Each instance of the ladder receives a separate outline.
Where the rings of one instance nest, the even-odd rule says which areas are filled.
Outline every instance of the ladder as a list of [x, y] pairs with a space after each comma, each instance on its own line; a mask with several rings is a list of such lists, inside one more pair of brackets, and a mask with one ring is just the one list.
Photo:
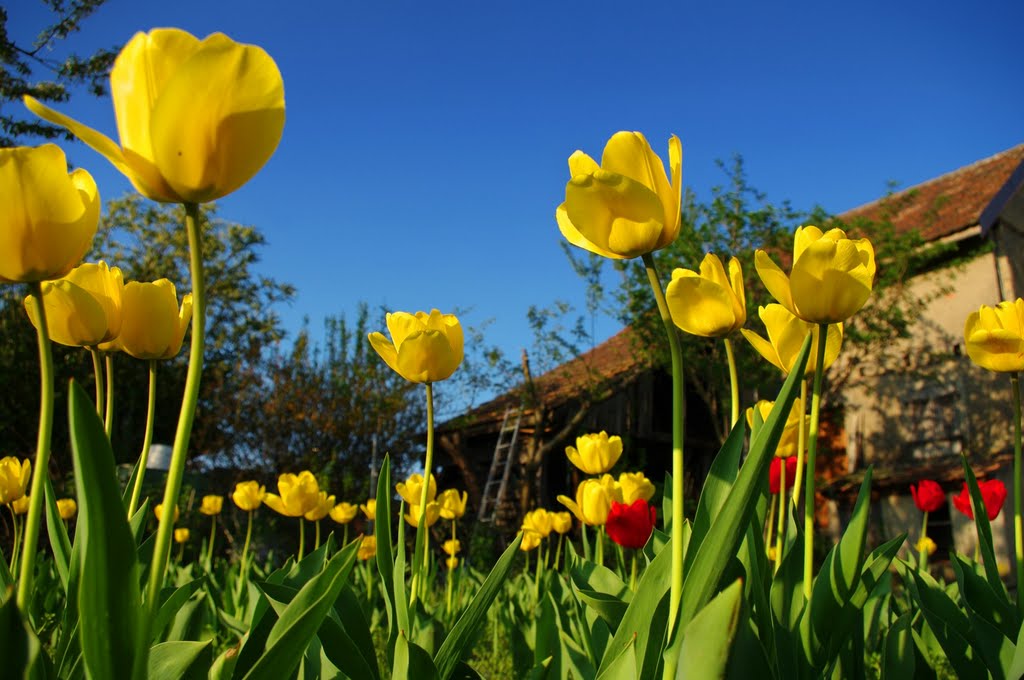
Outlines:
[[487, 481], [484, 487], [478, 515], [478, 522], [493, 522], [504, 499], [510, 474], [511, 466], [515, 453], [522, 413], [522, 408], [509, 408], [505, 411]]

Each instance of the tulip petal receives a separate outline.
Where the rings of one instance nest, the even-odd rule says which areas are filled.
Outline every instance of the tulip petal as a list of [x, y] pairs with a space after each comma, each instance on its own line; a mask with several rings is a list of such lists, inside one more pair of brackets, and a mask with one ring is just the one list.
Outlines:
[[681, 275], [674, 273], [672, 281], [668, 284], [665, 295], [673, 322], [685, 332], [704, 337], [720, 337], [729, 333], [740, 325], [736, 317], [734, 296], [719, 262], [718, 267], [726, 287], [713, 280], [699, 276], [687, 270], [677, 270]]
[[773, 297], [782, 305], [795, 315], [796, 311], [793, 301], [789, 277], [780, 269], [766, 252], [758, 249], [755, 254], [755, 268], [763, 283]]
[[172, 283], [165, 278], [153, 283], [130, 282], [125, 286], [122, 299], [123, 321], [119, 338], [124, 351], [136, 358], [148, 360], [162, 358], [178, 334], [178, 319], [179, 313], [175, 290]]
[[245, 184], [269, 159], [278, 146], [283, 131], [285, 116], [283, 79], [273, 59], [260, 47], [236, 43], [222, 34], [213, 34], [205, 39], [194, 53], [174, 72], [153, 107], [151, 130], [154, 158], [165, 180], [184, 201], [207, 202], [225, 196]]
[[745, 325], [746, 320], [747, 310], [746, 305], [745, 288], [741, 265], [737, 258], [731, 258], [728, 265], [729, 277], [731, 288], [734, 294], [734, 301], [737, 317], [739, 320], [739, 326]]
[[602, 248], [619, 254], [624, 257], [634, 257], [653, 251], [663, 230], [664, 212], [657, 195], [641, 184], [623, 175], [602, 171], [575, 177], [567, 184], [565, 205], [568, 218], [584, 238]]
[[739, 329], [743, 336], [760, 355], [784, 373], [788, 373], [787, 368], [780, 361], [777, 352], [770, 342], [766, 340], [756, 333], [745, 329]]
[[125, 161], [121, 148], [110, 138], [98, 131], [50, 108], [30, 96], [26, 95], [23, 100], [27, 108], [37, 116], [55, 125], [63, 127], [72, 133], [75, 137], [106, 158], [115, 168], [129, 178], [133, 176]]
[[397, 364], [399, 373], [408, 380], [415, 382], [434, 382], [446, 379], [453, 373], [456, 366], [454, 362], [454, 354], [446, 336], [442, 332], [428, 330], [413, 334], [406, 339], [398, 349]]
[[586, 523], [579, 506], [575, 501], [564, 495], [557, 495], [557, 501], [570, 510], [576, 518], [582, 522]]
[[[67, 346], [84, 347], [94, 347], [99, 344], [106, 333], [107, 322], [103, 308], [97, 300], [84, 289], [66, 280], [62, 279], [43, 284], [43, 301], [51, 340]], [[38, 329], [40, 321], [36, 298], [31, 295], [25, 299], [25, 308], [33, 325]]]
[[386, 338], [381, 332], [371, 332], [368, 336], [371, 345], [388, 366], [397, 373], [400, 373], [397, 360], [397, 351], [391, 341]]
[[396, 348], [401, 346], [411, 334], [424, 330], [425, 326], [424, 321], [416, 314], [410, 314], [406, 312], [394, 312], [386, 315], [386, 324], [393, 343]]
[[602, 248], [585, 238], [576, 228], [569, 219], [565, 207], [564, 202], [556, 210], [556, 220], [560, 231], [564, 238], [571, 244], [599, 255], [612, 259], [626, 259], [625, 257], [606, 249]]
[[601, 168], [596, 161], [587, 154], [577, 149], [569, 158], [568, 161], [570, 172], [570, 177], [581, 175], [590, 174]]
[[791, 280], [794, 311], [804, 320], [814, 323], [834, 323], [844, 321], [860, 310], [871, 294], [874, 272], [873, 251], [859, 248], [855, 242], [848, 240], [835, 241], [823, 238], [807, 246], [799, 258], [794, 262]]

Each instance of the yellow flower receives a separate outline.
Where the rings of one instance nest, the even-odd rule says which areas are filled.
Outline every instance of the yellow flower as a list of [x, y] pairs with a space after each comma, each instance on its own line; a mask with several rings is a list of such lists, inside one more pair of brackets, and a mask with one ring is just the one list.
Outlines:
[[232, 499], [237, 506], [244, 511], [253, 511], [260, 507], [266, 494], [265, 487], [257, 482], [252, 480], [237, 483], [234, 491], [232, 494]]
[[593, 526], [599, 526], [604, 525], [613, 501], [623, 502], [621, 489], [611, 475], [606, 474], [599, 478], [587, 479], [580, 483], [577, 489], [575, 501], [563, 495], [558, 495], [557, 500], [571, 511], [581, 522]]
[[532, 531], [544, 538], [548, 537], [553, 529], [553, 524], [554, 514], [543, 508], [537, 508], [527, 513], [524, 517], [521, 528], [526, 531]]
[[576, 438], [576, 447], [566, 446], [566, 454], [571, 463], [584, 472], [595, 475], [605, 473], [613, 467], [623, 452], [623, 446], [620, 436], [609, 436], [603, 431], [597, 434], [587, 434]]
[[441, 507], [441, 517], [448, 520], [455, 520], [461, 518], [465, 514], [468, 495], [464, 490], [460, 495], [459, 491], [455, 489], [447, 489], [441, 493], [437, 499]]
[[73, 518], [77, 511], [77, 504], [75, 500], [70, 498], [66, 498], [64, 499], [58, 499], [56, 502], [58, 512], [62, 520], [69, 520]]
[[448, 539], [443, 543], [442, 548], [445, 553], [451, 556], [457, 555], [461, 550], [461, 542], [457, 539]]
[[404, 378], [415, 383], [431, 383], [444, 380], [451, 376], [463, 360], [464, 348], [463, 330], [457, 316], [450, 314], [442, 314], [434, 308], [429, 314], [421, 311], [415, 313], [395, 312], [386, 315], [386, 323], [391, 339], [378, 332], [369, 333], [368, 337], [373, 347], [387, 365]]
[[722, 337], [742, 327], [746, 321], [746, 302], [742, 272], [739, 261], [733, 257], [728, 264], [728, 276], [718, 256], [708, 252], [701, 263], [699, 273], [686, 269], [678, 268], [673, 271], [671, 280], [666, 289], [666, 300], [674, 323], [685, 332], [704, 337]]
[[669, 161], [671, 180], [667, 176], [662, 162], [641, 133], [621, 131], [612, 136], [605, 146], [600, 166], [589, 156], [581, 151], [574, 152], [568, 160], [571, 178], [566, 187], [565, 200], [556, 211], [556, 219], [561, 233], [572, 244], [602, 256], [617, 259], [633, 258], [667, 246], [677, 238], [680, 229], [681, 211], [681, 172], [682, 152], [680, 140], [674, 134], [669, 141]]
[[446, 565], [449, 570], [453, 570], [457, 567], [459, 563], [459, 559], [453, 556], [446, 559]]
[[1019, 372], [1024, 370], [1024, 300], [1019, 298], [1014, 302], [1004, 301], [994, 308], [983, 304], [978, 311], [970, 313], [966, 321], [964, 334], [967, 354], [975, 364], [990, 371], [1005, 372]]
[[199, 513], [209, 516], [221, 514], [223, 503], [223, 496], [217, 495], [205, 495], [202, 499], [201, 506], [199, 509]]
[[541, 536], [534, 531], [524, 530], [523, 533], [523, 538], [519, 548], [522, 552], [528, 552], [537, 548], [541, 543]]
[[[426, 523], [427, 527], [433, 526], [437, 522], [440, 517], [440, 505], [435, 501], [429, 501], [426, 506]], [[419, 527], [420, 507], [418, 504], [408, 504], [408, 513], [404, 516], [407, 523], [414, 527]]]
[[917, 541], [915, 545], [915, 549], [918, 553], [925, 552], [929, 556], [935, 553], [937, 549], [937, 545], [930, 537], [924, 536]]
[[335, 495], [329, 495], [324, 491], [319, 491], [316, 497], [316, 504], [302, 516], [307, 520], [313, 522], [319, 521], [328, 515], [334, 509], [336, 500]]
[[572, 527], [572, 514], [562, 511], [560, 512], [551, 513], [553, 518], [552, 523], [553, 529], [558, 533], [563, 535], [569, 532]]
[[376, 508], [376, 499], [369, 499], [366, 503], [359, 506], [360, 509], [363, 513], [367, 520], [375, 520]]
[[125, 285], [122, 297], [122, 325], [117, 341], [123, 351], [138, 359], [170, 359], [178, 354], [192, 315], [192, 293], [184, 295], [179, 310], [175, 285], [165, 278], [151, 283], [131, 282]]
[[630, 473], [628, 472], [622, 472], [619, 477], [618, 484], [621, 491], [622, 498], [621, 502], [629, 505], [639, 499], [647, 501], [651, 499], [655, 492], [655, 488], [652, 482], [641, 472]]
[[355, 517], [358, 510], [358, 506], [346, 502], [342, 502], [334, 506], [330, 511], [330, 515], [331, 519], [340, 524], [346, 524], [351, 522]]
[[[800, 414], [794, 403], [786, 419], [785, 425], [775, 452], [775, 456], [784, 458], [798, 455], [799, 445], [799, 436]], [[774, 401], [760, 400], [753, 407], [749, 407], [746, 412], [746, 418], [748, 425], [752, 428], [754, 424], [754, 408], [760, 412], [762, 423], [767, 419], [774, 405]], [[803, 419], [805, 432], [807, 432], [809, 418], [805, 415]]]
[[190, 530], [187, 528], [178, 528], [174, 530], [174, 539], [177, 543], [181, 544], [185, 543], [189, 540], [190, 536]]
[[21, 461], [12, 455], [0, 459], [0, 504], [8, 504], [26, 496], [31, 472], [31, 462], [27, 459]]
[[289, 473], [280, 474], [278, 481], [279, 495], [267, 492], [264, 497], [264, 503], [280, 514], [291, 517], [302, 517], [316, 508], [320, 500], [320, 490], [316, 479], [310, 471], [306, 470], [297, 475]]
[[839, 229], [832, 229], [824, 233], [816, 226], [805, 226], [797, 229], [794, 239], [793, 266], [789, 277], [775, 264], [765, 251], [759, 249], [755, 255], [755, 266], [762, 281], [773, 297], [793, 314], [810, 323], [837, 323], [845, 321], [861, 309], [871, 294], [876, 268], [873, 247], [867, 239], [848, 239], [845, 232]]
[[357, 557], [361, 560], [368, 560], [372, 558], [376, 555], [376, 548], [377, 548], [375, 536], [363, 536], [360, 543], [357, 553]]
[[42, 281], [61, 277], [70, 271], [83, 257], [89, 249], [97, 229], [101, 205], [99, 194], [94, 180], [84, 169], [77, 169], [69, 174], [64, 153], [56, 145], [46, 144], [36, 148], [24, 147], [0, 149], [0, 195], [4, 209], [0, 213], [0, 282], [16, 283]]
[[25, 495], [10, 504], [16, 515], [20, 515], [27, 514], [29, 507], [30, 499], [30, 495]]
[[[404, 482], [400, 482], [396, 484], [396, 490], [405, 501], [407, 505], [416, 505], [420, 504], [422, 500], [423, 478], [421, 474], [417, 473], [412, 475]], [[434, 501], [437, 495], [437, 486], [435, 477], [432, 473], [430, 476], [427, 497], [428, 502]]]
[[[155, 505], [154, 511], [157, 521], [161, 520], [162, 516], [163, 504], [162, 503]], [[180, 516], [180, 512], [179, 508], [175, 505], [174, 512], [174, 521], [175, 523], [179, 520]]]
[[[121, 331], [123, 281], [120, 269], [108, 267], [105, 262], [101, 261], [97, 264], [88, 263], [78, 266], [61, 279], [42, 283], [43, 300], [50, 336], [53, 341], [68, 346], [96, 347], [117, 337]], [[25, 298], [25, 307], [32, 324], [38, 328], [39, 316], [34, 296]]]
[[212, 201], [233, 192], [253, 177], [272, 155], [281, 138], [285, 118], [283, 81], [275, 62], [262, 48], [238, 43], [217, 32], [201, 40], [179, 29], [156, 29], [147, 34], [139, 32], [124, 47], [111, 68], [111, 91], [121, 146], [99, 132], [49, 108], [29, 96], [24, 98], [28, 108], [40, 117], [64, 127], [111, 162], [144, 195], [156, 201], [196, 203]]
[[[759, 315], [767, 330], [768, 340], [747, 329], [741, 329], [741, 333], [764, 358], [788, 375], [796, 361], [798, 355], [807, 334], [814, 329], [814, 325], [795, 316], [781, 305], [773, 303], [759, 308]], [[832, 324], [827, 328], [824, 368], [827, 369], [837, 358], [841, 347], [843, 336], [843, 324]], [[805, 375], [810, 376], [815, 369], [817, 353], [817, 331], [815, 330], [809, 357], [805, 370]]]

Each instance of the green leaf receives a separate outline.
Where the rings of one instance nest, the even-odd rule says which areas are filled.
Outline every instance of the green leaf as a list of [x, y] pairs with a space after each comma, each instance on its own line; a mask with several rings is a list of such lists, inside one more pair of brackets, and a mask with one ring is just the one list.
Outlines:
[[[378, 677], [375, 660], [372, 666], [368, 664], [363, 651], [337, 622], [330, 617], [326, 617], [323, 622], [317, 634], [320, 639], [325, 655], [337, 668], [351, 678], [374, 678]], [[368, 650], [372, 653], [373, 647]]]
[[404, 631], [400, 631], [396, 646], [393, 672], [392, 676], [393, 680], [438, 680], [439, 676], [430, 655], [421, 648], [407, 639]]
[[488, 609], [506, 581], [522, 539], [521, 532], [505, 550], [469, 605], [445, 639], [434, 658], [434, 664], [441, 680], [448, 680], [459, 663], [471, 650], [470, 648], [485, 618]]
[[136, 651], [141, 598], [135, 546], [120, 499], [120, 488], [114, 472], [114, 459], [104, 428], [89, 398], [78, 384], [73, 382], [69, 393], [70, 435], [78, 495], [79, 526], [85, 525], [89, 539], [83, 547], [81, 581], [78, 594], [80, 640], [87, 673], [93, 677], [108, 679], [130, 678]]
[[676, 678], [681, 679], [710, 680], [725, 678], [733, 641], [738, 627], [743, 601], [743, 581], [736, 581], [712, 600], [692, 619], [683, 632], [683, 638]]
[[67, 593], [69, 567], [71, 551], [71, 545], [64, 522], [60, 516], [52, 483], [47, 475], [44, 484], [45, 498], [44, 503], [48, 534], [55, 564], [62, 587]]
[[[1001, 595], [1009, 603], [1009, 598], [998, 572], [996, 559], [994, 551], [990, 524], [986, 511], [974, 512], [977, 533], [981, 555], [984, 562], [986, 576], [994, 592]], [[968, 463], [966, 455], [961, 454], [961, 460], [973, 507], [980, 509], [985, 507], [975, 476]]]
[[[997, 599], [988, 587], [988, 583], [972, 570], [954, 554], [951, 559], [956, 574], [962, 601], [971, 624], [974, 648], [979, 653], [994, 680], [1003, 680], [1003, 666], [1009, 666], [1014, 654], [1014, 645], [1009, 636], [1015, 637], [1016, 629], [1006, 636], [999, 625], [991, 620], [993, 616], [999, 618], [1000, 614], [992, 601]], [[985, 607], [988, 611], [980, 612], [979, 607]], [[986, 594], [983, 589], [989, 589]]]
[[151, 648], [148, 665], [148, 674], [150, 678], [158, 678], [170, 680], [203, 680], [208, 677], [208, 672], [213, 662], [211, 641], [202, 642], [186, 641], [176, 641], [156, 644]]
[[213, 663], [209, 671], [208, 676], [209, 680], [231, 680], [239, 657], [240, 645], [235, 645], [222, 652]]
[[192, 581], [187, 584], [176, 589], [165, 588], [160, 592], [161, 604], [156, 616], [152, 625], [152, 641], [157, 640], [178, 611], [198, 589], [204, 582], [204, 577]]
[[571, 582], [579, 599], [599, 614], [605, 621], [612, 632], [616, 630], [625, 613], [632, 598], [632, 593], [624, 583], [615, 574], [605, 567], [589, 561], [576, 559], [569, 572]]
[[394, 649], [398, 628], [396, 617], [394, 579], [394, 559], [391, 529], [391, 488], [389, 455], [385, 454], [378, 479], [376, 498], [376, 512], [374, 526], [377, 547], [375, 561], [385, 592], [384, 602], [388, 620], [388, 650]]
[[[397, 555], [390, 576], [395, 599], [395, 612], [398, 631], [403, 632], [408, 636], [412, 634], [412, 629], [410, 622], [409, 606], [405, 588], [406, 566], [405, 531], [404, 523], [399, 519], [398, 529]], [[399, 503], [399, 517], [403, 516], [404, 502]]]
[[913, 619], [913, 612], [907, 612], [896, 619], [890, 626], [885, 638], [885, 645], [882, 663], [882, 680], [905, 680], [915, 677], [915, 654], [911, 626]]
[[354, 643], [358, 651], [363, 657], [366, 664], [372, 671], [372, 676], [363, 675], [358, 677], [378, 678], [377, 660], [369, 624], [366, 619], [358, 599], [353, 592], [351, 584], [346, 584], [334, 606], [334, 613], [344, 632]]
[[1016, 647], [1014, 655], [1006, 671], [1006, 678], [1019, 678], [1024, 677], [1024, 626], [1022, 626], [1018, 634], [1016, 641]]
[[14, 597], [8, 597], [4, 604], [0, 605], [0, 657], [3, 661], [4, 672], [15, 679], [26, 675], [29, 665], [29, 643], [28, 632], [23, 622]]
[[694, 519], [687, 554], [687, 559], [684, 565], [684, 575], [688, 570], [714, 519], [721, 511], [738, 476], [740, 459], [744, 447], [746, 435], [745, 421], [740, 419], [733, 428], [729, 436], [712, 463], [703, 487]]
[[149, 512], [151, 502], [149, 498], [145, 498], [129, 521], [130, 529], [134, 540], [137, 545], [141, 545], [143, 532], [144, 532]]
[[603, 663], [596, 680], [636, 680], [641, 677], [637, 672], [637, 655], [636, 644], [637, 638], [635, 634], [626, 639], [624, 644], [618, 644], [613, 639], [606, 654], [607, 663]]
[[956, 576], [961, 595], [969, 616], [979, 617], [998, 630], [1009, 640], [1015, 640], [1022, 626], [1016, 608], [999, 594], [993, 591], [988, 581], [980, 577], [971, 566], [961, 556], [954, 553], [950, 557]]

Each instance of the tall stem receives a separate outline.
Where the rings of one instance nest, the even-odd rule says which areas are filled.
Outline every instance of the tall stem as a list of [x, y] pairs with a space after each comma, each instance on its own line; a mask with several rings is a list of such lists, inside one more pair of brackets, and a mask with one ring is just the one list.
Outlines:
[[105, 419], [105, 430], [109, 440], [112, 435], [114, 404], [114, 384], [113, 353], [107, 352], [105, 356], [106, 376], [107, 385], [106, 394]]
[[1022, 450], [1021, 409], [1021, 394], [1019, 380], [1019, 374], [1015, 372], [1010, 375], [1013, 391], [1014, 419], [1014, 465], [1013, 469], [1014, 503], [1014, 527], [1017, 589], [1017, 605], [1020, 612], [1024, 613], [1024, 599], [1021, 595], [1021, 589], [1024, 582], [1024, 527], [1022, 517], [1022, 472], [1021, 468]]
[[[185, 203], [185, 223], [190, 249], [190, 266], [192, 282], [193, 307], [190, 355], [184, 392], [163, 499], [163, 508], [176, 508], [180, 493], [190, 436], [198, 400], [205, 344], [206, 316], [206, 298], [198, 204]], [[151, 625], [160, 603], [159, 594], [164, 582], [175, 518], [173, 512], [165, 512], [161, 516], [156, 536], [145, 603], [145, 613], [139, 638], [140, 652], [136, 654], [135, 677], [145, 675]]]
[[798, 426], [798, 438], [797, 461], [796, 471], [792, 494], [792, 502], [795, 509], [799, 503], [805, 460], [806, 438], [805, 418], [807, 405], [807, 379], [802, 379], [800, 386], [801, 393], [799, 399], [793, 407], [798, 410], [799, 415]]
[[919, 542], [920, 547], [919, 554], [919, 571], [927, 571], [927, 567], [928, 553], [926, 545], [928, 516], [928, 512], [924, 510], [921, 531]]
[[315, 520], [315, 542], [314, 549], [318, 549], [320, 546], [321, 533], [320, 530], [320, 520]]
[[776, 551], [773, 574], [777, 572], [783, 556], [784, 537], [787, 524], [786, 518], [788, 502], [786, 499], [786, 459], [780, 459], [780, 479], [779, 510], [778, 523], [776, 535]]
[[740, 402], [737, 371], [735, 358], [732, 344], [728, 337], [722, 338], [726, 349], [730, 380], [731, 406], [731, 416], [730, 427], [734, 427], [739, 419], [740, 411]]
[[425, 383], [426, 393], [427, 436], [422, 488], [416, 539], [422, 550], [422, 562], [419, 568], [420, 572], [419, 584], [425, 595], [426, 592], [425, 583], [429, 570], [429, 529], [426, 525], [426, 515], [433, 461], [434, 426], [433, 392], [431, 383]]
[[300, 562], [304, 555], [304, 524], [305, 526], [304, 518], [300, 516], [299, 518], [300, 526], [299, 544], [297, 558]]
[[805, 486], [804, 526], [805, 530], [804, 542], [804, 595], [809, 603], [812, 591], [814, 522], [815, 512], [815, 465], [819, 426], [821, 391], [828, 324], [820, 323], [817, 328], [818, 340], [813, 389], [811, 399], [811, 409], [808, 439]]
[[24, 533], [16, 604], [20, 610], [27, 613], [31, 594], [42, 507], [45, 496], [45, 482], [47, 478], [54, 409], [54, 374], [52, 352], [40, 282], [32, 282], [30, 296], [36, 308], [38, 319], [37, 337], [40, 362], [40, 411], [36, 453], [34, 461], [29, 506]]
[[247, 572], [248, 562], [248, 555], [250, 546], [253, 522], [253, 511], [249, 510], [248, 513], [248, 518], [246, 535], [244, 544], [241, 562], [242, 575], [244, 576]]
[[104, 408], [105, 404], [104, 387], [104, 374], [99, 350], [94, 347], [89, 347], [88, 350], [91, 355], [94, 373], [94, 381], [96, 408], [97, 413], [101, 420], [104, 418]]
[[216, 515], [211, 515], [211, 527], [208, 548], [207, 561], [211, 568], [213, 563], [213, 553], [216, 525]]
[[[672, 489], [672, 516], [671, 533], [672, 553], [668, 635], [670, 639], [678, 618], [683, 579], [683, 557], [684, 473], [684, 422], [683, 362], [679, 336], [671, 317], [652, 255], [648, 253], [642, 257], [662, 321], [665, 327], [669, 342], [672, 372], [672, 440], [673, 444]], [[666, 661], [666, 673], [674, 676], [677, 659]]]
[[12, 547], [11, 558], [9, 564], [9, 569], [11, 573], [16, 573], [17, 569], [17, 561], [19, 553], [19, 542], [20, 534], [18, 517], [14, 510], [13, 504], [8, 504], [8, 506], [12, 520]]
[[149, 449], [152, 442], [155, 419], [156, 386], [157, 374], [157, 367], [156, 360], [149, 360], [148, 364], [149, 374], [147, 417], [143, 445], [137, 465], [138, 469], [128, 511], [129, 520], [134, 514], [140, 501], [148, 458]]

